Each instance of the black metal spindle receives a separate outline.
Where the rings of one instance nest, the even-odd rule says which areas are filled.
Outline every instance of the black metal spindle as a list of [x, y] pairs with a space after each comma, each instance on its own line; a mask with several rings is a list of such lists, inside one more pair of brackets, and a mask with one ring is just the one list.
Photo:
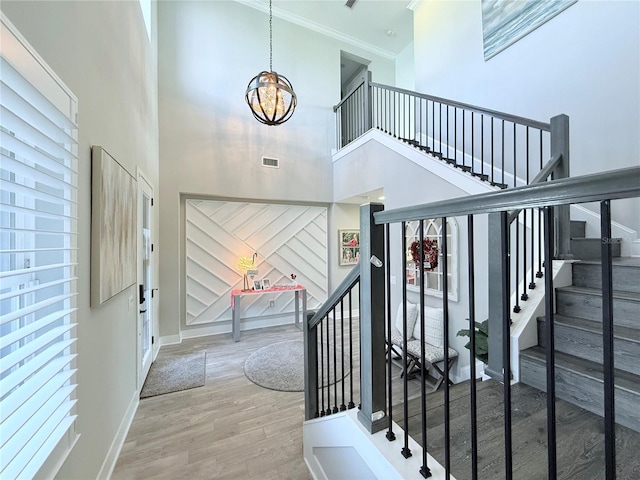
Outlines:
[[[454, 106], [454, 161], [455, 165], [458, 165], [457, 158], [457, 132], [458, 128], [457, 121], [457, 112], [458, 108]], [[463, 159], [463, 164], [464, 162], [464, 157]]]
[[342, 371], [341, 384], [341, 394], [342, 402], [340, 406], [340, 411], [346, 410], [345, 399], [345, 360], [344, 351], [345, 353], [344, 344], [344, 298], [340, 300], [340, 309], [341, 313], [340, 326], [341, 352], [341, 367]]
[[394, 441], [396, 437], [393, 431], [393, 406], [392, 385], [393, 381], [392, 370], [392, 363], [393, 353], [391, 339], [392, 326], [391, 315], [391, 286], [390, 282], [391, 274], [390, 233], [390, 226], [387, 222], [385, 226], [385, 255], [386, 285], [386, 307], [387, 323], [386, 327], [387, 331], [387, 352], [388, 356], [387, 363], [387, 378], [388, 390], [387, 394], [388, 426], [388, 430], [386, 434], [387, 441]]
[[350, 376], [349, 374], [350, 382], [350, 399], [348, 405], [348, 409], [351, 409], [355, 407], [355, 404], [353, 400], [353, 380], [354, 376], [353, 369], [353, 329], [352, 306], [352, 290], [350, 290], [348, 295], [349, 315], [349, 358]]
[[476, 172], [475, 167], [475, 153], [474, 149], [475, 139], [474, 118], [475, 117], [474, 112], [471, 112], [471, 172], [474, 173]]
[[324, 402], [325, 398], [324, 391], [324, 345], [323, 336], [324, 338], [323, 329], [323, 321], [327, 318], [325, 317], [318, 325], [319, 334], [320, 352], [320, 373], [318, 376], [320, 384], [321, 402], [321, 406], [320, 417], [325, 416], [325, 406]]
[[491, 117], [491, 173], [492, 183], [495, 184], [494, 180], [495, 176], [494, 157], [494, 117]]
[[442, 255], [442, 286], [443, 308], [444, 364], [443, 373], [444, 371], [444, 434], [445, 472], [446, 478], [449, 478], [451, 470], [450, 420], [450, 384], [449, 373], [450, 363], [448, 348], [449, 350], [449, 330], [448, 307], [448, 250], [447, 227], [447, 218], [443, 216], [441, 220], [442, 224], [441, 231], [442, 245], [441, 249]]
[[513, 126], [513, 188], [517, 187], [517, 143], [516, 128], [516, 124], [514, 121]]
[[406, 239], [406, 222], [402, 221], [402, 270], [403, 274], [402, 279], [402, 299], [403, 325], [402, 371], [403, 385], [403, 418], [405, 419], [404, 430], [404, 445], [401, 451], [402, 455], [406, 458], [412, 456], [411, 450], [409, 449], [408, 400], [407, 343], [408, 332], [407, 331], [407, 296], [406, 283], [407, 263], [406, 254], [407, 250]]
[[[538, 211], [538, 269], [535, 276], [538, 278], [542, 278], [543, 275], [542, 270], [542, 212], [539, 208]], [[543, 167], [543, 147], [542, 130], [539, 130], [539, 153], [540, 169], [544, 168]]]
[[439, 152], [441, 156], [443, 156], [442, 139], [442, 103], [439, 103]]
[[514, 271], [515, 275], [515, 304], [513, 308], [513, 313], [518, 313], [522, 310], [519, 304], [519, 276], [520, 254], [520, 231], [519, 220], [520, 214], [514, 219], [515, 227], [515, 267]]
[[616, 478], [615, 408], [614, 359], [613, 293], [612, 276], [612, 249], [611, 226], [611, 209], [610, 200], [602, 201], [600, 206], [601, 214], [601, 258], [602, 272], [601, 277], [603, 333], [604, 400], [605, 459], [605, 472], [607, 480], [612, 480]]
[[[421, 367], [421, 425], [422, 447], [422, 465], [419, 471], [424, 478], [431, 477], [431, 472], [427, 460], [427, 427], [426, 404], [426, 385], [425, 380], [427, 373], [425, 359], [425, 342], [421, 340], [421, 359], [420, 363]], [[424, 300], [425, 280], [424, 257], [424, 220], [419, 220], [419, 259], [420, 283], [419, 287], [420, 295], [420, 314], [419, 318], [421, 339], [425, 339], [425, 309]], [[405, 421], [405, 424], [409, 423]]]
[[330, 331], [330, 323], [328, 315], [326, 321], [326, 361], [327, 365], [326, 376], [323, 382], [326, 386], [327, 392], [327, 407], [326, 414], [329, 415], [331, 414], [331, 397], [330, 378], [331, 364]]
[[548, 467], [548, 478], [557, 479], [556, 442], [556, 417], [555, 402], [556, 398], [555, 379], [555, 346], [554, 323], [554, 293], [552, 269], [554, 242], [554, 230], [553, 226], [554, 216], [554, 207], [544, 207], [543, 212], [545, 233], [544, 238], [545, 270], [545, 332], [546, 354], [546, 381], [547, 403], [547, 445]]
[[333, 311], [333, 372], [334, 394], [334, 405], [332, 413], [336, 413], [339, 411], [338, 406], [338, 392], [337, 387], [338, 383], [337, 370], [337, 339], [336, 316], [336, 309], [334, 306]]
[[[524, 282], [526, 285], [527, 257], [527, 251], [526, 232], [528, 213], [529, 209], [524, 209], [524, 220], [525, 230], [523, 246], [523, 274]], [[529, 137], [530, 127], [526, 126], [526, 183], [529, 184], [530, 180], [530, 168], [529, 164], [530, 154], [530, 148]], [[534, 266], [533, 249], [533, 211], [531, 211], [531, 228], [530, 226], [531, 234], [531, 282], [529, 285], [529, 289], [535, 288], [534, 277], [534, 271], [533, 264]], [[525, 289], [521, 298], [524, 301], [528, 300], [528, 294]], [[533, 282], [533, 288], [531, 285]]]
[[476, 370], [475, 353], [476, 349], [475, 326], [475, 277], [474, 234], [474, 220], [473, 215], [468, 215], [468, 255], [469, 301], [469, 317], [470, 339], [470, 387], [471, 431], [471, 454], [472, 480], [478, 480], [478, 456], [477, 433], [477, 402], [476, 379]]
[[509, 242], [508, 216], [507, 212], [501, 212], [502, 231], [506, 232], [501, 241], [501, 255], [505, 259], [504, 266], [502, 270], [502, 291], [505, 292], [502, 299], [502, 310], [505, 316], [502, 320], [503, 360], [504, 424], [505, 469], [505, 480], [511, 480], [512, 476], [512, 446], [511, 415], [511, 388], [510, 384], [511, 376], [510, 347], [510, 311], [509, 307], [510, 297], [509, 293], [510, 279]]
[[[481, 150], [480, 154], [481, 170], [481, 175], [484, 175], [484, 114], [481, 114], [480, 120], [481, 122]], [[493, 184], [493, 172], [490, 172], [490, 180]]]
[[501, 181], [503, 188], [506, 184], [505, 183], [505, 123], [504, 118], [501, 122], [501, 161], [502, 179], [502, 183]]
[[446, 108], [446, 154], [445, 158], [449, 160], [449, 147], [450, 143], [449, 136], [449, 106], [447, 103]]
[[[465, 132], [465, 111], [463, 108], [462, 113], [462, 163], [463, 167], [466, 167], [465, 148], [465, 139], [466, 141]], [[473, 171], [473, 159], [472, 161], [471, 170], [469, 171]]]

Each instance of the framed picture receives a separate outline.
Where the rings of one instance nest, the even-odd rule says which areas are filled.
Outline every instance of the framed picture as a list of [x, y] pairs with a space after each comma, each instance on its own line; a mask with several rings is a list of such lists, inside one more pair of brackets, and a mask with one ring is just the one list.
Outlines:
[[91, 305], [95, 307], [102, 304], [136, 282], [137, 266], [136, 258], [137, 248], [136, 226], [137, 212], [137, 182], [131, 174], [100, 146], [92, 146], [92, 153], [91, 255]]
[[481, 0], [482, 14], [484, 58], [488, 60], [567, 8], [577, 2], [577, 0], [558, 0], [548, 1], [526, 0], [521, 1], [505, 0]]
[[339, 265], [342, 266], [354, 265], [358, 263], [360, 256], [360, 232], [356, 229], [352, 229], [350, 230], [339, 230]]
[[268, 278], [264, 278], [263, 280], [262, 278], [262, 289], [266, 290], [270, 288], [271, 288], [270, 280]]
[[262, 282], [259, 280], [254, 280], [253, 282], [254, 286], [254, 290], [261, 290], [262, 288]]

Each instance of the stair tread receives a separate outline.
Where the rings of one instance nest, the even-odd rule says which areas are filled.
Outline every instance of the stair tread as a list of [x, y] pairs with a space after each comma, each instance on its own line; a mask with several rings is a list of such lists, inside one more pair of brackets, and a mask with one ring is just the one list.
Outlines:
[[[588, 287], [568, 286], [563, 287], [559, 287], [555, 290], [559, 291], [575, 293], [598, 296], [602, 296], [602, 293], [600, 289], [592, 288]], [[615, 290], [612, 293], [613, 298], [638, 302], [640, 302], [640, 293], [631, 292]]]
[[[601, 364], [560, 352], [555, 351], [555, 363], [556, 369], [570, 370], [584, 376], [603, 382], [604, 376], [604, 366]], [[616, 387], [626, 390], [634, 394], [640, 395], [640, 376], [622, 370], [614, 369], [614, 376]], [[539, 362], [546, 363], [546, 358], [545, 349], [539, 346], [535, 346], [521, 351], [521, 356], [528, 357]]]
[[[560, 324], [592, 332], [598, 334], [602, 334], [602, 322], [594, 321], [572, 316], [558, 314], [554, 314], [555, 325]], [[640, 330], [619, 325], [614, 325], [614, 338], [621, 340], [631, 341], [636, 343], [640, 343]], [[545, 317], [538, 317], [539, 322], [545, 322]]]
[[[611, 259], [614, 266], [631, 267], [640, 267], [640, 257], [615, 257]], [[600, 259], [581, 259], [575, 261], [575, 264], [594, 265], [601, 265]], [[640, 272], [638, 280], [640, 282]]]

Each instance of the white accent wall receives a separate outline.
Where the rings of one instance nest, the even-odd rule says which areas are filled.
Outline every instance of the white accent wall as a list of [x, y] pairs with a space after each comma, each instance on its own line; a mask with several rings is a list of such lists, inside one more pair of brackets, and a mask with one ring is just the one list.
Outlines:
[[[434, 95], [543, 121], [563, 112], [570, 117], [570, 176], [582, 175], [640, 165], [640, 13], [640, 2], [580, 0], [488, 61], [483, 56], [481, 1], [432, 0], [420, 2], [414, 13], [416, 90]], [[640, 199], [612, 202], [613, 220], [636, 231], [640, 231]]]
[[[243, 275], [235, 268], [239, 257], [251, 257], [256, 252], [255, 266], [258, 271], [255, 280], [269, 279], [272, 285], [291, 285], [291, 273], [296, 274], [296, 281], [307, 289], [307, 307], [315, 308], [327, 299], [327, 207], [252, 203], [193, 199], [186, 202], [186, 280], [186, 325], [226, 325], [225, 331], [231, 331], [231, 291], [243, 288]], [[243, 321], [254, 319], [267, 319], [259, 325], [282, 323], [284, 315], [288, 321], [293, 322], [294, 298], [290, 291], [245, 297], [241, 304]]]

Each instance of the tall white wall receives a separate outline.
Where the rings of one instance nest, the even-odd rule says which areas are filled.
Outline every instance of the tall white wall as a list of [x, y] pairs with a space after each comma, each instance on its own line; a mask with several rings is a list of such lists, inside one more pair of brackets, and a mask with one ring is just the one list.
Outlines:
[[[262, 70], [269, 68], [269, 46], [268, 15], [234, 1], [158, 2], [159, 54], [159, 88], [162, 214], [160, 240], [164, 253], [161, 264], [161, 336], [177, 336], [184, 309], [180, 292], [182, 280], [180, 246], [183, 241], [180, 194], [188, 194], [234, 200], [253, 200], [309, 204], [329, 204], [332, 200], [332, 169], [330, 153], [335, 143], [335, 120], [332, 108], [340, 99], [340, 50], [371, 60], [370, 67], [375, 81], [392, 84], [394, 80], [394, 63], [333, 39], [278, 19], [273, 18], [273, 68], [291, 81], [298, 97], [298, 106], [292, 118], [283, 126], [269, 127], [258, 123], [252, 116], [244, 99], [245, 90], [250, 79]], [[261, 168], [262, 155], [280, 158], [280, 169]], [[333, 272], [330, 264], [330, 292]]]
[[137, 400], [136, 383], [137, 379], [136, 340], [137, 308], [128, 308], [128, 297], [137, 295], [134, 285], [96, 309], [89, 306], [90, 258], [91, 145], [102, 145], [134, 176], [138, 166], [157, 187], [159, 178], [158, 156], [156, 43], [149, 42], [138, 2], [86, 1], [3, 1], [0, 6], [2, 11], [78, 98], [79, 148], [79, 196], [78, 286], [77, 399], [77, 431], [81, 437], [57, 476], [64, 479], [88, 479], [97, 477], [109, 453], [114, 454], [112, 444], [127, 412]]
[[[483, 55], [481, 3], [477, 1], [455, 1], [433, 0], [420, 2], [414, 14], [416, 90], [423, 92], [543, 121], [561, 113], [569, 115], [571, 136], [570, 169], [573, 176], [640, 165], [640, 3], [636, 1], [605, 1], [581, 0], [486, 62]], [[613, 204], [613, 219], [640, 232], [639, 202], [621, 201]]]

